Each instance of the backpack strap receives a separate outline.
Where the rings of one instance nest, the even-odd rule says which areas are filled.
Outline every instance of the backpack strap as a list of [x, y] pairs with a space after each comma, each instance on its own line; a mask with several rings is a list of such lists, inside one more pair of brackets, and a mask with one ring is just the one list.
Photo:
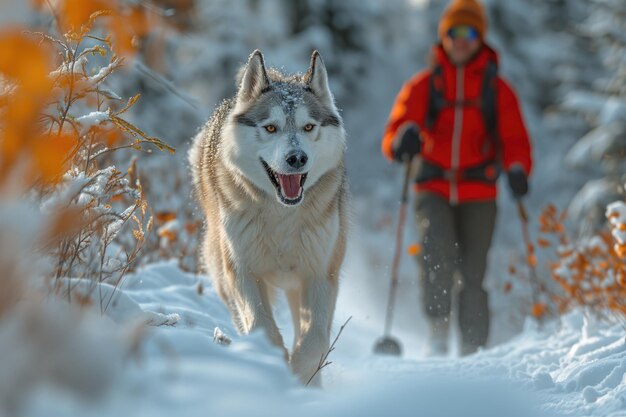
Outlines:
[[432, 70], [429, 80], [429, 99], [427, 112], [426, 115], [425, 126], [429, 131], [433, 128], [440, 112], [445, 107], [446, 103], [443, 91], [443, 71], [441, 65], [437, 65]]
[[498, 67], [496, 61], [490, 60], [487, 65], [484, 76], [481, 94], [481, 108], [486, 129], [487, 130], [488, 138], [495, 150], [498, 157], [500, 152], [500, 141], [498, 131], [497, 102], [497, 87]]

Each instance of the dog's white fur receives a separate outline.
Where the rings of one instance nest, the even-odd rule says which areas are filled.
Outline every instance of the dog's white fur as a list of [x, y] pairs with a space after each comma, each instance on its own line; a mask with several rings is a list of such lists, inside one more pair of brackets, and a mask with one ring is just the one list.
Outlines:
[[[345, 254], [348, 192], [344, 164], [345, 132], [329, 89], [325, 67], [318, 53], [312, 53], [310, 70], [303, 76], [285, 76], [276, 71], [267, 71], [260, 52], [254, 51], [242, 73], [236, 99], [225, 102], [195, 139], [189, 156], [196, 193], [206, 218], [206, 227], [202, 250], [203, 263], [212, 278], [221, 297], [230, 310], [234, 321], [243, 334], [262, 328], [272, 342], [283, 349], [293, 370], [304, 384], [315, 373], [321, 356], [327, 351], [338, 287], [339, 271]], [[295, 149], [308, 154], [308, 161], [301, 171], [307, 173], [303, 199], [298, 205], [287, 206], [277, 198], [277, 191], [261, 162], [260, 157], [277, 173], [287, 173], [294, 170], [285, 163], [285, 155]], [[295, 335], [292, 353], [288, 354], [272, 313], [273, 290], [277, 288], [286, 292], [294, 324]], [[279, 127], [276, 133], [270, 134], [262, 127], [270, 124]], [[316, 127], [306, 133], [301, 127], [310, 123]], [[313, 384], [320, 384], [319, 374], [312, 380]]]

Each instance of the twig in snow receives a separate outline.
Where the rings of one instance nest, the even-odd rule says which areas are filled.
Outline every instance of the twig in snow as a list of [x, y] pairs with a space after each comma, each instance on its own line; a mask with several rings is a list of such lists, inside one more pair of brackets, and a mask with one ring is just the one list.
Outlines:
[[342, 333], [344, 329], [352, 318], [351, 315], [342, 326], [341, 326], [337, 335], [330, 346], [327, 352], [322, 355], [319, 362], [318, 366], [315, 372], [311, 376], [305, 385], [308, 386], [309, 384], [321, 370], [332, 363], [332, 361], [328, 361], [328, 358], [331, 352], [335, 350], [335, 345]]

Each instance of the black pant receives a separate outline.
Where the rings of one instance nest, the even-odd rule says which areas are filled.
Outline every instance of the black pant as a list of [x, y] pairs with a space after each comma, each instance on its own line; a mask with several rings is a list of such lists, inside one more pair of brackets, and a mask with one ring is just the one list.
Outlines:
[[463, 287], [459, 295], [459, 320], [464, 352], [470, 352], [486, 343], [489, 330], [489, 316], [488, 295], [482, 286], [486, 267], [487, 255], [491, 242], [497, 210], [495, 201], [469, 202], [451, 206], [445, 198], [437, 194], [421, 191], [417, 196], [415, 205], [418, 225], [423, 247], [422, 256], [418, 257], [422, 271], [423, 304], [427, 315], [432, 318], [449, 316], [451, 309], [451, 296], [454, 272], [459, 271], [463, 278]]

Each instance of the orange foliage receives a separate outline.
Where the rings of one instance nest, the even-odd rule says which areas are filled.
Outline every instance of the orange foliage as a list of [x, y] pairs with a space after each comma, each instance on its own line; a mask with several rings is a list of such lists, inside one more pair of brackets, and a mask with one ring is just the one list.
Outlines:
[[542, 248], [546, 248], [551, 246], [551, 242], [549, 240], [542, 238], [538, 238], [537, 241], [538, 246]]
[[166, 239], [171, 242], [175, 241], [177, 239], [177, 235], [176, 231], [169, 229], [165, 228], [163, 229], [159, 229], [158, 234], [159, 237]]
[[151, 25], [148, 15], [144, 12], [143, 8], [133, 7], [125, 13], [118, 15], [116, 19], [112, 19], [109, 25], [109, 30], [113, 33], [113, 37], [116, 47], [116, 52], [121, 55], [125, 55], [134, 54], [140, 45], [139, 40], [147, 34]]
[[70, 152], [77, 144], [78, 139], [75, 135], [67, 134], [62, 134], [57, 136], [53, 136], [43, 137], [38, 140], [33, 142], [32, 147], [32, 152], [34, 159], [35, 166], [37, 167], [43, 181], [49, 183], [58, 181], [60, 176], [67, 170], [66, 161]]
[[[530, 312], [535, 318], [541, 318], [553, 311], [564, 313], [579, 305], [600, 312], [607, 310], [615, 314], [626, 315], [626, 245], [616, 242], [609, 230], [605, 230], [585, 239], [572, 241], [567, 234], [565, 225], [566, 213], [558, 211], [554, 205], [548, 205], [542, 212], [539, 218], [539, 230], [544, 235], [536, 240], [539, 250], [552, 250], [554, 260], [550, 265], [552, 279], [561, 290], [558, 294], [540, 284], [534, 299], [549, 300], [548, 302], [535, 302], [531, 305]], [[529, 266], [534, 267], [538, 264], [534, 245], [530, 244], [527, 248], [529, 254], [525, 260]], [[509, 267], [509, 274], [518, 276], [519, 272], [512, 263]], [[617, 222], [613, 227], [620, 231], [626, 230], [626, 225]], [[507, 282], [503, 288], [504, 293], [510, 293], [512, 286]]]
[[[57, 0], [54, 12], [60, 32], [70, 39], [80, 39], [92, 30], [94, 23], [95, 17], [108, 17], [102, 20], [103, 31], [111, 35], [115, 52], [119, 55], [131, 55], [135, 53], [140, 45], [140, 40], [147, 35], [154, 23], [154, 18], [144, 7], [126, 4], [116, 0]], [[43, 10], [49, 10], [50, 4], [44, 0], [34, 0], [35, 6]]]
[[[147, 35], [153, 23], [144, 7], [127, 5], [114, 0], [59, 0], [55, 2], [44, 0], [33, 0], [34, 5], [43, 11], [52, 13], [63, 38], [58, 40], [44, 33], [32, 33], [20, 28], [0, 30], [0, 187], [14, 169], [21, 168], [20, 176], [26, 184], [52, 184], [58, 181], [71, 164], [78, 150], [87, 144], [100, 143], [102, 148], [116, 146], [130, 136], [135, 142], [124, 146], [139, 149], [141, 144], [151, 143], [160, 149], [173, 150], [159, 140], [148, 136], [120, 116], [137, 101], [138, 95], [134, 97], [119, 111], [110, 113], [110, 120], [97, 126], [91, 126], [86, 134], [80, 131], [78, 122], [72, 121], [71, 109], [76, 101], [82, 100], [98, 109], [105, 104], [117, 108], [116, 100], [106, 100], [106, 93], [100, 93], [99, 84], [123, 63], [118, 54], [130, 55], [138, 49], [138, 40]], [[90, 79], [84, 64], [89, 55], [100, 55], [110, 58], [110, 63], [98, 80]], [[87, 49], [80, 46], [87, 36], [102, 43]], [[96, 25], [111, 36], [99, 37], [90, 33]]]
[[531, 312], [532, 316], [536, 318], [540, 318], [546, 314], [547, 310], [547, 304], [543, 303], [535, 303], [532, 308]]
[[[52, 50], [42, 45], [33, 37], [28, 37], [16, 29], [0, 31], [0, 97], [4, 98], [0, 104], [0, 170], [0, 177], [4, 179], [23, 154], [32, 155], [37, 149], [41, 151], [39, 144], [43, 135], [39, 126], [43, 105], [49, 100], [51, 84], [48, 74], [53, 69]], [[54, 163], [45, 165], [44, 170], [49, 177], [59, 173], [53, 169]], [[38, 156], [40, 161], [42, 153], [38, 151]]]
[[91, 15], [97, 12], [106, 10], [111, 11], [118, 7], [117, 2], [113, 0], [62, 0], [57, 3], [57, 16], [62, 33], [75, 32], [81, 31], [89, 20]]
[[[565, 228], [563, 224], [564, 215], [558, 216], [556, 210], [550, 207], [542, 213], [540, 222], [544, 233], [553, 234], [559, 237], [562, 246], [556, 250], [558, 258], [552, 265], [552, 278], [559, 284], [565, 296], [556, 295], [552, 297], [560, 312], [564, 312], [574, 306], [584, 306], [599, 310], [606, 308], [615, 313], [624, 314], [626, 310], [626, 264], [622, 261], [626, 253], [626, 245], [621, 245], [615, 242], [609, 231], [600, 232], [588, 240], [570, 243], [570, 240], [564, 232]], [[618, 229], [622, 224], [616, 226]]]
[[50, 58], [50, 54], [51, 50], [43, 45], [34, 38], [26, 37], [19, 29], [10, 29], [0, 32], [0, 72], [11, 81], [16, 83], [24, 91], [30, 93], [47, 93], [50, 86], [50, 81], [47, 76], [52, 69], [53, 62]]
[[175, 212], [171, 212], [167, 211], [169, 212], [159, 212], [155, 213], [155, 218], [158, 223], [165, 223], [172, 220], [176, 219], [176, 214]]
[[422, 247], [420, 244], [416, 243], [415, 243], [408, 246], [407, 251], [410, 256], [417, 256], [421, 254], [422, 252]]
[[196, 234], [196, 233], [198, 230], [200, 225], [199, 222], [195, 221], [197, 222], [189, 222], [185, 224], [185, 228], [186, 232], [190, 235]]

